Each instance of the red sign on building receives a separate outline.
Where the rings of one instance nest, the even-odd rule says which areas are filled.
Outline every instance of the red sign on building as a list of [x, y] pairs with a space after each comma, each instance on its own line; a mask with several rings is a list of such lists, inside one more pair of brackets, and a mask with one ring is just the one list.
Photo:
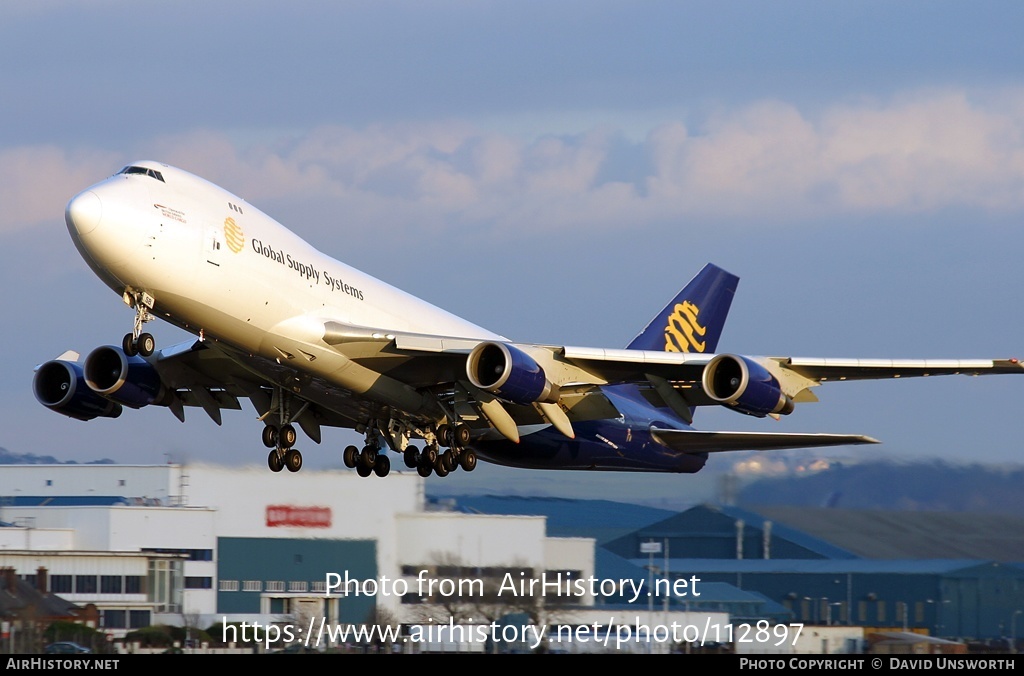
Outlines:
[[266, 526], [271, 527], [294, 527], [317, 528], [329, 528], [332, 524], [332, 516], [330, 507], [282, 505], [269, 505], [266, 510]]

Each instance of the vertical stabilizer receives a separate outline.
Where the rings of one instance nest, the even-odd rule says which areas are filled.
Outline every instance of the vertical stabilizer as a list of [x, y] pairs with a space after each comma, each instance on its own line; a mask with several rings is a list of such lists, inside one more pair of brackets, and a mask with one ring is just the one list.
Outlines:
[[698, 353], [715, 353], [732, 300], [740, 278], [709, 263], [688, 283], [627, 347], [630, 349]]

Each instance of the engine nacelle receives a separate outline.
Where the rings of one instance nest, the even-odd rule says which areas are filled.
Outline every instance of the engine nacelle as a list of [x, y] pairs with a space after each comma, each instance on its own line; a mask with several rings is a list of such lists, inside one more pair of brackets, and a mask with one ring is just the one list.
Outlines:
[[122, 413], [122, 406], [94, 392], [86, 385], [82, 369], [77, 363], [60, 360], [54, 360], [42, 364], [35, 373], [33, 380], [33, 388], [36, 399], [42, 404], [54, 411], [79, 420], [87, 421], [99, 417], [116, 418]]
[[519, 404], [529, 404], [537, 402], [558, 402], [558, 387], [548, 381], [542, 368], [527, 354], [515, 347], [504, 343], [492, 342], [485, 342], [476, 346], [470, 354], [467, 361], [467, 376], [473, 385], [508, 401]]
[[705, 392], [715, 401], [745, 414], [761, 417], [771, 414], [787, 415], [793, 411], [794, 405], [792, 399], [783, 393], [776, 378], [758, 363], [743, 356], [723, 354], [715, 357], [707, 364], [703, 372], [702, 381]]
[[166, 394], [159, 375], [153, 366], [139, 355], [128, 357], [120, 347], [106, 346], [94, 349], [86, 359], [84, 371], [85, 381], [91, 390], [124, 405], [137, 409], [155, 403], [160, 403]]

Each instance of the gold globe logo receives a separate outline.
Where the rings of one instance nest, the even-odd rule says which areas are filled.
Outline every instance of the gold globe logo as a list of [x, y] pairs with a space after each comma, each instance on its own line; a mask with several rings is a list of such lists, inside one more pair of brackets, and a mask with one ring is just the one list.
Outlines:
[[665, 331], [666, 344], [665, 351], [672, 352], [704, 352], [707, 343], [699, 338], [705, 335], [707, 329], [698, 322], [699, 307], [688, 301], [675, 305], [673, 313], [668, 316]]
[[224, 220], [224, 230], [225, 240], [228, 247], [233, 253], [238, 253], [243, 249], [245, 241], [243, 231], [233, 218], [229, 217]]

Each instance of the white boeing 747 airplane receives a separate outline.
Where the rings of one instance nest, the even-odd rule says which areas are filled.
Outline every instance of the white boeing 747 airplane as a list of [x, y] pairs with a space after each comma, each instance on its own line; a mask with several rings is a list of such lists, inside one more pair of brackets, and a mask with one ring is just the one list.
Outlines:
[[[702, 431], [692, 428], [695, 407], [714, 405], [757, 417], [788, 415], [796, 403], [817, 401], [810, 389], [825, 381], [961, 374], [1024, 373], [1018, 360], [883, 360], [758, 357], [715, 352], [739, 278], [709, 264], [623, 350], [515, 343], [412, 296], [324, 254], [239, 197], [180, 169], [147, 160], [133, 164], [75, 196], [66, 207], [66, 223], [74, 243], [95, 274], [135, 310], [134, 326], [119, 345], [95, 348], [82, 363], [73, 351], [37, 367], [33, 386], [37, 400], [54, 411], [82, 420], [120, 416], [123, 407], [165, 406], [183, 422], [185, 407], [200, 407], [220, 425], [222, 409], [238, 409], [247, 397], [257, 412], [272, 471], [301, 469], [297, 427], [318, 444], [324, 426], [355, 429], [366, 437], [363, 448], [346, 447], [343, 461], [364, 476], [389, 474], [389, 450], [425, 477], [475, 468], [478, 459], [523, 468], [671, 472], [699, 472], [711, 452], [877, 443], [859, 435]], [[157, 317], [197, 335], [197, 339], [158, 350], [144, 325]]]

